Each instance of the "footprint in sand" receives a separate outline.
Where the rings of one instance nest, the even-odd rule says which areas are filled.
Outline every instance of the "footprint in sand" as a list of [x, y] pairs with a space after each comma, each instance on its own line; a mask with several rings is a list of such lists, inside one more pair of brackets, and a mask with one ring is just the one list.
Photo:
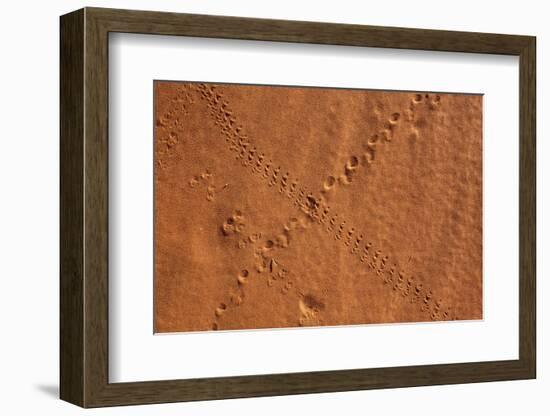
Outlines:
[[349, 247], [352, 243], [353, 241], [353, 234], [355, 233], [355, 229], [352, 227], [349, 229], [348, 230], [346, 239], [344, 242], [345, 245]]
[[244, 269], [239, 273], [237, 277], [237, 281], [239, 285], [244, 285], [248, 282], [248, 278], [249, 274], [248, 270]]
[[429, 310], [431, 301], [433, 296], [433, 294], [431, 290], [429, 290], [424, 296], [424, 297], [422, 300], [422, 304], [421, 309], [423, 312]]
[[359, 250], [360, 245], [363, 239], [363, 235], [361, 233], [356, 239], [354, 244], [351, 250], [349, 251], [353, 254], [356, 254]]
[[323, 192], [327, 192], [334, 188], [334, 187], [336, 183], [336, 178], [332, 176], [328, 176], [326, 180], [324, 181], [323, 186]]
[[286, 294], [292, 289], [293, 285], [293, 281], [289, 280], [287, 281], [286, 281], [284, 285], [281, 289], [281, 292], [284, 294]]
[[372, 246], [372, 244], [371, 242], [367, 242], [364, 247], [362, 255], [360, 256], [360, 260], [361, 262], [365, 262], [368, 258], [370, 250]]
[[363, 164], [367, 165], [373, 163], [375, 159], [375, 155], [376, 151], [374, 146], [371, 144], [367, 144], [364, 148], [364, 152], [362, 156], [362, 158]]
[[215, 313], [216, 317], [220, 317], [227, 309], [227, 305], [224, 303], [222, 303], [215, 309]]
[[230, 301], [232, 305], [237, 306], [241, 305], [243, 303], [244, 299], [244, 293], [241, 291], [235, 291], [230, 294]]
[[214, 186], [213, 175], [209, 169], [204, 169], [206, 170], [198, 175], [194, 175], [188, 182], [188, 183], [191, 188], [206, 187], [206, 200], [210, 202], [214, 201], [216, 194], [217, 194], [225, 190], [229, 187], [229, 184], [225, 184], [219, 187]]
[[221, 230], [224, 236], [228, 236], [234, 233], [238, 233], [239, 234], [243, 232], [245, 228], [246, 224], [245, 223], [244, 216], [240, 210], [235, 210], [232, 215], [232, 216], [227, 219], [221, 226]]
[[338, 183], [345, 186], [345, 185], [349, 185], [351, 184], [353, 180], [352, 175], [351, 173], [345, 173], [341, 175], [340, 175], [338, 179]]
[[411, 303], [415, 303], [420, 302], [420, 301], [422, 297], [423, 285], [422, 283], [418, 283], [415, 287], [413, 293], [413, 295], [410, 300]]
[[415, 127], [420, 128], [429, 123], [426, 118], [425, 110], [429, 110], [433, 111], [438, 109], [441, 104], [442, 100], [440, 95], [436, 94], [415, 94], [410, 103], [409, 108], [407, 112], [407, 120], [414, 122]]
[[325, 303], [317, 299], [313, 296], [308, 294], [300, 297], [298, 304], [300, 313], [299, 322], [299, 326], [318, 326], [322, 324], [322, 320], [319, 315], [325, 308]]

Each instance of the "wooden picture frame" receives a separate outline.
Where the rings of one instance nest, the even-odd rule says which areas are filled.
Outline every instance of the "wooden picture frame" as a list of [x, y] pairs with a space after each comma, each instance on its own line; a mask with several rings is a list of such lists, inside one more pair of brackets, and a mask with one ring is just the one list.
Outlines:
[[[62, 16], [60, 22], [60, 62], [61, 70], [60, 112], [60, 189], [60, 395], [62, 399], [83, 407], [94, 407], [327, 392], [525, 379], [536, 378], [536, 257], [536, 173], [535, 165], [536, 91], [535, 84], [536, 42], [534, 37], [524, 36], [322, 23], [92, 8], [86, 8]], [[109, 32], [117, 32], [304, 43], [512, 55], [519, 56], [520, 75], [519, 108], [520, 131], [519, 226], [519, 359], [514, 360], [297, 373], [122, 383], [110, 383], [108, 376], [108, 111], [108, 36]]]

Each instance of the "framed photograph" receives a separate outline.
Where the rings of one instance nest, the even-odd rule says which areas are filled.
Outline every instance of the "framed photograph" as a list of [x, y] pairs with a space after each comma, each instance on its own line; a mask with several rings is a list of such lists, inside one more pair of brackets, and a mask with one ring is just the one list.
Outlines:
[[83, 407], [93, 407], [526, 379], [536, 378], [535, 231], [535, 37], [523, 36], [91, 8], [61, 16], [61, 139], [60, 398]]

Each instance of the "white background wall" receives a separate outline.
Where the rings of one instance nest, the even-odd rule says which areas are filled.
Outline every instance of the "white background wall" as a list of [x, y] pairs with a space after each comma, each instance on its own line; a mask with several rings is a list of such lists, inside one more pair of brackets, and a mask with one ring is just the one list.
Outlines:
[[58, 151], [58, 67], [59, 53], [58, 16], [84, 6], [96, 6], [318, 21], [537, 35], [538, 39], [538, 279], [539, 353], [538, 380], [510, 382], [266, 398], [93, 410], [87, 414], [185, 415], [236, 414], [357, 414], [373, 413], [418, 415], [511, 414], [547, 415], [550, 408], [550, 363], [544, 355], [548, 332], [543, 331], [547, 309], [542, 303], [550, 298], [544, 276], [543, 244], [550, 236], [550, 227], [541, 214], [549, 209], [548, 191], [542, 192], [550, 171], [542, 165], [550, 163], [550, 147], [545, 141], [542, 123], [545, 112], [544, 102], [550, 98], [549, 83], [544, 75], [546, 59], [550, 56], [548, 14], [545, 2], [525, 0], [520, 2], [463, 0], [454, 2], [395, 0], [391, 2], [364, 2], [349, 0], [314, 2], [283, 0], [268, 2], [237, 0], [224, 2], [211, 0], [177, 1], [83, 1], [54, 0], [46, 2], [4, 2], [0, 17], [1, 42], [0, 83], [1, 145], [0, 156], [0, 276], [2, 284], [0, 294], [0, 321], [2, 328], [0, 347], [0, 414], [37, 414], [71, 415], [84, 411], [58, 400]]

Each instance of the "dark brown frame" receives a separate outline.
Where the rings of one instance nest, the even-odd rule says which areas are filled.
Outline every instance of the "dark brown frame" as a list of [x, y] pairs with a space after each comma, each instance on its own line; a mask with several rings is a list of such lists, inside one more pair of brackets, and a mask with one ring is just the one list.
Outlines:
[[[85, 8], [63, 16], [60, 20], [61, 112], [60, 189], [60, 395], [62, 399], [83, 407], [92, 407], [341, 391], [432, 385], [536, 378], [536, 277], [535, 273], [536, 225], [535, 129], [536, 125], [536, 37], [352, 25], [92, 8]], [[358, 46], [512, 55], [519, 56], [520, 68], [520, 141], [520, 192], [519, 337], [519, 359], [515, 360], [281, 374], [123, 383], [109, 383], [108, 376], [108, 40], [109, 32], [120, 32]]]

